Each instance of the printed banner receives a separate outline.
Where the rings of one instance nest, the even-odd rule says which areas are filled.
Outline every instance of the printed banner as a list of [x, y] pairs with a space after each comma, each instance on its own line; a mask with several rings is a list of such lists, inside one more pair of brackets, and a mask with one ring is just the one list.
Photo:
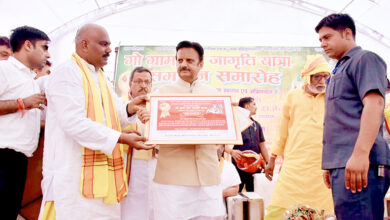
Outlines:
[[158, 110], [157, 130], [202, 130], [200, 131], [209, 130], [227, 130], [227, 122], [224, 104], [224, 102], [220, 100], [213, 100], [209, 101], [192, 99], [185, 100], [159, 100], [157, 104]]
[[[277, 132], [278, 120], [284, 98], [288, 91], [302, 85], [300, 74], [305, 63], [307, 55], [311, 55], [323, 53], [321, 48], [311, 47], [239, 47], [211, 46], [205, 47], [204, 66], [198, 76], [201, 81], [214, 87], [222, 94], [232, 95], [234, 102], [238, 102], [240, 98], [249, 96], [255, 99], [258, 109], [257, 114], [254, 118], [260, 123], [263, 129], [268, 148]], [[177, 77], [175, 56], [176, 52], [174, 46], [120, 46], [117, 55], [117, 66], [115, 80], [115, 85], [116, 91], [120, 96], [127, 97], [129, 89], [129, 76], [132, 70], [138, 66], [143, 66], [151, 70], [153, 75], [153, 90], [157, 89], [159, 86], [169, 84], [176, 81]]]
[[145, 134], [149, 139], [148, 143], [161, 144], [172, 143], [176, 144], [180, 143], [185, 144], [235, 144], [242, 145], [241, 133], [238, 127], [238, 123], [234, 114], [230, 95], [220, 96], [216, 96], [212, 94], [208, 95], [180, 94], [164, 94], [152, 95], [150, 96], [150, 111], [151, 113], [150, 120], [146, 125]]

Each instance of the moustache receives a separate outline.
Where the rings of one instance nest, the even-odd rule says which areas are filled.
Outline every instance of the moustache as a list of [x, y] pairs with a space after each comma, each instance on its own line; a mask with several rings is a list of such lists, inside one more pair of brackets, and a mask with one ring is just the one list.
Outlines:
[[181, 69], [180, 67], [180, 71], [188, 71], [190, 70], [186, 67], [182, 67]]
[[142, 92], [143, 90], [146, 94], [148, 92], [146, 88], [142, 88], [137, 92]]

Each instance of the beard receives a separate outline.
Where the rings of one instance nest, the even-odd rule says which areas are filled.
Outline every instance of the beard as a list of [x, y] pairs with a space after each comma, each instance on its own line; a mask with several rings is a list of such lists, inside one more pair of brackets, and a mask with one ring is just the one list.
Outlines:
[[316, 94], [318, 94], [325, 93], [326, 87], [324, 86], [319, 87], [321, 86], [319, 86], [307, 85], [308, 90], [313, 93]]

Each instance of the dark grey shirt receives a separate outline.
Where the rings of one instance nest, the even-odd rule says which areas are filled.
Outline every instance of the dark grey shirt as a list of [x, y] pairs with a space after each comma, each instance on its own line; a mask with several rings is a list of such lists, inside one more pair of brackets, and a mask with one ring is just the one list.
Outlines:
[[[352, 153], [359, 132], [363, 105], [362, 100], [368, 92], [376, 92], [384, 97], [387, 85], [386, 72], [386, 64], [379, 56], [372, 52], [363, 50], [359, 47], [355, 47], [348, 52], [344, 57], [339, 60], [336, 66], [337, 71], [331, 79], [326, 91], [325, 102], [325, 111], [323, 145], [322, 169], [328, 169], [341, 168], [345, 166]], [[370, 164], [379, 164], [390, 165], [390, 154], [389, 149], [383, 138], [381, 126], [378, 135], [369, 155]]]

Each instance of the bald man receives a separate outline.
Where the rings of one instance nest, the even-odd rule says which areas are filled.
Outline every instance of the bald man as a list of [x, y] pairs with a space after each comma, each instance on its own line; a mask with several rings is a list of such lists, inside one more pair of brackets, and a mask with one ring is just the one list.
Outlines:
[[87, 24], [78, 31], [75, 38], [76, 46], [76, 51], [67, 62], [61, 65], [51, 74], [46, 92], [48, 103], [45, 133], [45, 149], [43, 159], [43, 179], [42, 183], [43, 199], [40, 215], [40, 219], [73, 219], [77, 220], [94, 219], [120, 219], [120, 207], [118, 203], [127, 195], [127, 179], [124, 168], [123, 148], [122, 144], [126, 144], [137, 149], [150, 149], [151, 147], [144, 145], [145, 138], [133, 133], [121, 132], [121, 128], [135, 122], [138, 105], [145, 104], [146, 96], [140, 96], [125, 104], [115, 94], [102, 70], [106, 64], [111, 51], [110, 46], [110, 39], [107, 32], [103, 27], [93, 24]]

